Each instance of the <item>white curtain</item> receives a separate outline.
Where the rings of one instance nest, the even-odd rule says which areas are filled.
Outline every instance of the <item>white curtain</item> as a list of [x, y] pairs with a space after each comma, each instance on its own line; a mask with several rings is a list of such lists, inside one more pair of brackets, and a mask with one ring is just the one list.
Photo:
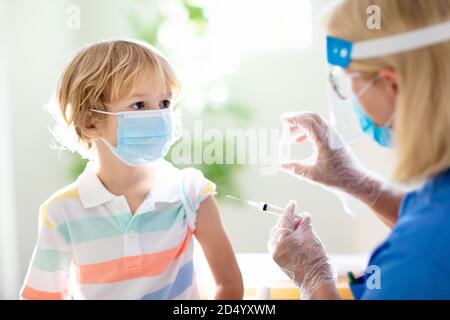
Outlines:
[[18, 233], [16, 221], [16, 212], [14, 206], [13, 160], [12, 159], [12, 139], [10, 122], [10, 107], [7, 96], [7, 55], [5, 42], [6, 40], [6, 1], [0, 1], [0, 299], [14, 299], [18, 297], [19, 284], [18, 251]]

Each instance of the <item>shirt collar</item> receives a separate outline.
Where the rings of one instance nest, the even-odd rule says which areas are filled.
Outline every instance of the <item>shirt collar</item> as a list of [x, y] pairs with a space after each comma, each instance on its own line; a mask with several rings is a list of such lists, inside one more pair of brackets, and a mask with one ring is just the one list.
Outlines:
[[429, 206], [433, 203], [433, 199], [436, 195], [437, 192], [447, 193], [450, 187], [450, 168], [435, 176], [435, 177], [430, 179], [426, 182], [417, 190], [410, 192], [407, 196], [404, 201], [404, 207], [400, 212], [407, 212], [412, 210], [406, 210], [406, 209], [413, 208], [417, 209]]
[[80, 197], [82, 203], [84, 208], [90, 208], [98, 206], [103, 204], [114, 199], [116, 196], [109, 191], [102, 183], [97, 176], [95, 172], [95, 163], [91, 161], [87, 164], [85, 169], [82, 174], [78, 177], [77, 181]]
[[450, 168], [448, 168], [440, 173], [435, 177], [429, 180], [424, 186], [422, 190], [423, 192], [431, 194], [443, 188], [448, 188], [450, 185]]
[[[166, 160], [162, 159], [157, 161], [154, 165], [157, 167], [156, 172], [155, 183], [147, 198], [152, 200], [153, 203], [160, 202], [165, 202], [170, 203], [178, 201], [180, 198], [180, 178], [181, 180], [180, 170], [176, 168]], [[94, 161], [90, 161], [81, 175], [78, 177], [77, 182], [81, 201], [84, 208], [90, 208], [98, 206], [113, 200], [117, 197], [106, 188], [97, 176], [96, 173], [95, 166], [97, 165]]]

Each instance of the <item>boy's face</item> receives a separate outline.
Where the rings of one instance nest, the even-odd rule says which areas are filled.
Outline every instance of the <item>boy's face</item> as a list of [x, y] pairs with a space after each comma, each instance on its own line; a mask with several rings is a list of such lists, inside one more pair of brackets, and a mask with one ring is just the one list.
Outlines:
[[[135, 90], [129, 97], [113, 103], [106, 104], [108, 111], [113, 113], [122, 112], [129, 112], [149, 110], [157, 110], [169, 108], [173, 103], [173, 99], [171, 95], [154, 83], [154, 79], [152, 77], [148, 77], [137, 85]], [[92, 140], [96, 141], [100, 138], [106, 139], [112, 146], [117, 146], [117, 130], [118, 120], [116, 116], [107, 116], [106, 120], [101, 125], [97, 126], [97, 132], [96, 137]]]

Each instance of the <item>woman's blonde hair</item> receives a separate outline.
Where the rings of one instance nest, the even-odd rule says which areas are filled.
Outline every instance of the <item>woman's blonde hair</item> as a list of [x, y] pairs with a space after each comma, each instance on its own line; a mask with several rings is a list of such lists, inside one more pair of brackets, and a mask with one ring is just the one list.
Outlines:
[[166, 58], [158, 51], [147, 43], [134, 40], [106, 40], [89, 45], [79, 51], [66, 67], [62, 74], [57, 89], [55, 100], [52, 104], [58, 110], [49, 110], [58, 121], [53, 133], [60, 145], [72, 151], [76, 151], [85, 157], [91, 157], [92, 141], [88, 130], [88, 126], [96, 125], [105, 119], [105, 115], [92, 112], [91, 108], [107, 111], [106, 104], [119, 101], [130, 96], [138, 84], [147, 77], [151, 76], [155, 84], [173, 96], [177, 96], [180, 89], [180, 84], [174, 71]]
[[[404, 53], [367, 60], [355, 61], [350, 64], [349, 70], [361, 72], [369, 77], [384, 69], [395, 70], [398, 78], [399, 94], [396, 106], [394, 137], [397, 155], [394, 177], [398, 182], [422, 182], [437, 175], [450, 167], [450, 41], [428, 47]], [[441, 23], [450, 19], [450, 0], [346, 0], [339, 2], [327, 18], [326, 28], [329, 35], [349, 40], [353, 42], [377, 38]], [[367, 25], [368, 9], [372, 5], [378, 5], [381, 13], [381, 29], [370, 30]]]

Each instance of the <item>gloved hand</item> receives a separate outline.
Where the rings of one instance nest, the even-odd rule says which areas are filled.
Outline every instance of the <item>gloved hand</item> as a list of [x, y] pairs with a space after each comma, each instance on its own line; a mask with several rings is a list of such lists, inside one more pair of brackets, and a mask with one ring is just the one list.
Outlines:
[[297, 177], [306, 179], [319, 184], [334, 188], [349, 194], [363, 201], [370, 206], [376, 201], [381, 192], [381, 184], [376, 180], [361, 166], [356, 158], [348, 148], [344, 144], [338, 133], [322, 118], [317, 114], [300, 112], [296, 113], [286, 114], [282, 116], [283, 123], [288, 126], [291, 132], [301, 131], [303, 133], [295, 139], [297, 143], [301, 143], [308, 139], [312, 141], [316, 150], [317, 158], [314, 164], [308, 164], [297, 161], [293, 161], [284, 163], [280, 166], [285, 171]]
[[272, 229], [270, 238], [268, 244], [269, 251], [272, 255], [274, 260], [282, 269], [294, 282], [297, 286], [301, 288], [302, 298], [307, 299], [311, 296], [316, 288], [323, 285], [335, 286], [335, 279], [329, 261], [321, 242], [312, 228], [310, 215], [306, 214], [301, 216], [296, 215], [296, 203], [292, 199], [288, 204], [283, 215], [279, 219], [277, 223]]

